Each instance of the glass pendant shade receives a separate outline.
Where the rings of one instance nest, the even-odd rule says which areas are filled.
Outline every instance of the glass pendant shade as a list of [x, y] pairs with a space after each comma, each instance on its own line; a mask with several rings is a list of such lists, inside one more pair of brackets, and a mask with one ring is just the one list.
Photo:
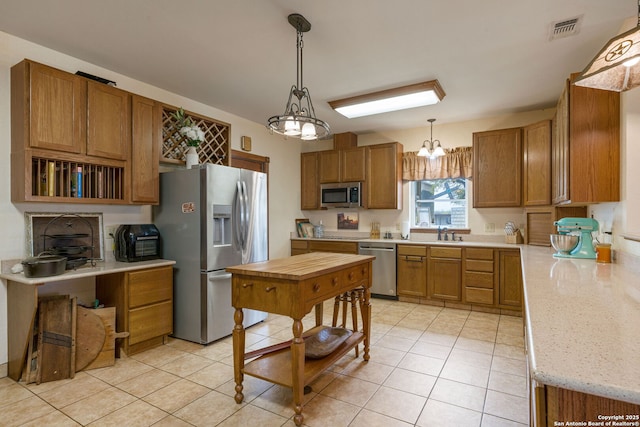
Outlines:
[[301, 134], [300, 138], [303, 140], [312, 140], [317, 139], [317, 137], [316, 130], [314, 125], [310, 123], [305, 123], [302, 128]]
[[292, 117], [293, 116], [288, 116], [284, 122], [284, 135], [291, 136], [296, 136], [301, 134], [299, 122]]

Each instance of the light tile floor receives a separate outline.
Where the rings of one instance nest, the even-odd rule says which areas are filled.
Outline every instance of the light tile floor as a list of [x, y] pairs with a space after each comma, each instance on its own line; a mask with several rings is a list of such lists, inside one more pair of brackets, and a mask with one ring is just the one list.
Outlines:
[[[312, 392], [305, 396], [304, 425], [316, 427], [370, 427], [421, 426], [520, 427], [528, 425], [528, 410], [522, 318], [376, 299], [372, 299], [372, 330], [371, 359], [366, 363], [352, 351], [319, 377], [312, 385]], [[244, 383], [245, 401], [241, 404], [234, 403], [234, 393], [232, 346], [230, 337], [206, 346], [171, 338], [168, 344], [127, 358], [116, 359], [116, 366], [77, 373], [74, 379], [25, 386], [8, 378], [0, 379], [0, 426], [72, 426], [76, 425], [109, 426], [294, 426], [291, 390], [246, 375]], [[247, 329], [246, 337], [247, 349], [255, 349], [290, 339], [291, 319], [271, 314], [266, 321]], [[325, 306], [325, 324], [330, 324], [333, 304], [328, 301]], [[303, 320], [306, 327], [314, 326], [313, 312]]]

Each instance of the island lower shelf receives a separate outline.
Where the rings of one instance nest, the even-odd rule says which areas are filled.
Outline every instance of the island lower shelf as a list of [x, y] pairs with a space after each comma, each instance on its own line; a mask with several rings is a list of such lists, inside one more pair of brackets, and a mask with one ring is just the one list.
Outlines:
[[[291, 351], [287, 346], [286, 348], [265, 354], [245, 364], [243, 372], [245, 374], [287, 387], [292, 388], [293, 386]], [[333, 352], [322, 358], [318, 359], [305, 358], [303, 385], [307, 385], [317, 378], [320, 374], [354, 348], [364, 340], [364, 333], [354, 331], [352, 335], [336, 348]], [[314, 334], [324, 327], [318, 326], [304, 333], [305, 336]]]

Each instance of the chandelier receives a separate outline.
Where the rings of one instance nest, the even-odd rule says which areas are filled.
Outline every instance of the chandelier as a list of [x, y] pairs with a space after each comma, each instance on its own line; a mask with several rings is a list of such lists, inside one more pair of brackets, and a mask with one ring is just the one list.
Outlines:
[[[446, 155], [441, 145], [439, 140], [433, 140], [433, 122], [437, 119], [428, 119], [431, 125], [431, 139], [423, 141], [423, 144], [418, 153], [417, 156], [424, 157], [429, 157], [432, 159]], [[434, 150], [434, 144], [438, 143], [437, 144]], [[428, 142], [429, 147], [425, 146]]]
[[297, 61], [296, 84], [291, 87], [285, 111], [282, 115], [273, 116], [268, 119], [268, 128], [273, 132], [290, 137], [295, 137], [305, 140], [313, 140], [325, 138], [330, 134], [330, 128], [328, 124], [320, 119], [316, 118], [309, 91], [303, 84], [303, 33], [307, 32], [311, 29], [311, 25], [301, 14], [290, 14], [287, 21], [296, 29], [297, 35]]

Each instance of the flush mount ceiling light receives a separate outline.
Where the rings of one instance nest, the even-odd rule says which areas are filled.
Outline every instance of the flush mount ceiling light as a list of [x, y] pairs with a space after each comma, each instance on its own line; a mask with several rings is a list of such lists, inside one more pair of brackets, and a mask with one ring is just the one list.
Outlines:
[[335, 110], [348, 118], [353, 118], [406, 109], [435, 104], [443, 99], [446, 94], [437, 80], [433, 80], [424, 82], [396, 88], [376, 92], [333, 101], [328, 104]]
[[268, 128], [272, 131], [279, 134], [299, 138], [303, 140], [313, 140], [325, 138], [330, 134], [330, 126], [325, 122], [316, 118], [315, 113], [308, 89], [303, 84], [303, 33], [307, 32], [311, 29], [311, 25], [301, 14], [290, 14], [287, 21], [296, 29], [297, 37], [297, 61], [296, 84], [292, 86], [290, 92], [284, 114], [270, 117], [268, 120]]
[[640, 0], [638, 4], [639, 12], [638, 26], [611, 39], [574, 82], [574, 85], [620, 92], [631, 89], [640, 85], [640, 65], [636, 65], [640, 62]]
[[[423, 145], [418, 152], [417, 156], [424, 157], [429, 157], [432, 159], [446, 155], [441, 145], [439, 140], [433, 140], [433, 122], [437, 119], [428, 119], [431, 125], [431, 139], [423, 141]], [[434, 146], [437, 142], [437, 145], [434, 150]], [[425, 146], [428, 142], [429, 147]]]

